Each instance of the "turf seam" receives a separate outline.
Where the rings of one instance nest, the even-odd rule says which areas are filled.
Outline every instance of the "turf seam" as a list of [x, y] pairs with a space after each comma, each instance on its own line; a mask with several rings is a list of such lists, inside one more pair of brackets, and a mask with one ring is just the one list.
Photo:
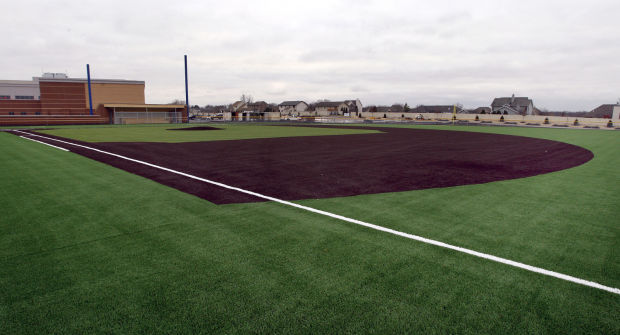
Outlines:
[[23, 254], [5, 256], [3, 261], [10, 261], [15, 259], [19, 259], [48, 253], [52, 253], [56, 251], [78, 247], [85, 245], [91, 244], [97, 242], [128, 236], [140, 234], [149, 231], [173, 225], [172, 223], [168, 223], [136, 231], [132, 231], [108, 236], [100, 237], [100, 238], [83, 241], [54, 248], [42, 250], [35, 252]]
[[398, 231], [393, 229], [373, 224], [325, 211], [283, 200], [225, 184], [153, 164], [117, 154], [94, 148], [83, 145], [17, 130], [13, 131], [45, 139], [94, 151], [105, 154], [179, 175], [189, 178], [243, 193], [267, 200], [315, 213], [358, 225], [436, 246], [456, 251], [492, 261], [559, 279], [620, 295], [620, 289], [603, 285], [595, 282], [552, 271], [496, 256], [457, 246], [416, 235]]

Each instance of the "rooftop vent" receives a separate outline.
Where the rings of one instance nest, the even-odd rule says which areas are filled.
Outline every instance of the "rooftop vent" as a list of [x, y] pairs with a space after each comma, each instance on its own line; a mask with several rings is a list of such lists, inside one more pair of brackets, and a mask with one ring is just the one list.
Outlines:
[[42, 78], [62, 79], [66, 79], [68, 78], [67, 74], [63, 73], [51, 73], [47, 72], [49, 73], [44, 73], [42, 76]]

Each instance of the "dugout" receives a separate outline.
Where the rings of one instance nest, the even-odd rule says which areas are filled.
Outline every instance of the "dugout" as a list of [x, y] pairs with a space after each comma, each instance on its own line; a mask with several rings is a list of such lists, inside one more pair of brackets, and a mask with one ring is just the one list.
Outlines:
[[110, 123], [115, 124], [130, 124], [153, 123], [182, 123], [187, 122], [187, 111], [185, 105], [177, 104], [122, 104], [104, 103], [97, 109], [101, 109], [102, 114], [109, 114]]

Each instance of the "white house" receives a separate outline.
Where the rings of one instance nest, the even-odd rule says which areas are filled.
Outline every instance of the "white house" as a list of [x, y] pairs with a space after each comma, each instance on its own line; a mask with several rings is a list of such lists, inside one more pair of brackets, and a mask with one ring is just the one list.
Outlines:
[[308, 108], [308, 104], [303, 101], [285, 101], [278, 105], [279, 112], [282, 114], [293, 115], [297, 114], [297, 115], [302, 112], [305, 112]]
[[316, 104], [315, 109], [316, 114], [322, 116], [327, 116], [342, 115], [349, 116], [349, 105], [342, 101], [333, 102], [329, 101], [324, 102], [320, 102]]
[[315, 110], [317, 114], [322, 116], [333, 115], [354, 116], [358, 116], [362, 113], [363, 109], [362, 102], [358, 99], [353, 100], [349, 100], [330, 102], [332, 101], [324, 102], [320, 102], [316, 104]]

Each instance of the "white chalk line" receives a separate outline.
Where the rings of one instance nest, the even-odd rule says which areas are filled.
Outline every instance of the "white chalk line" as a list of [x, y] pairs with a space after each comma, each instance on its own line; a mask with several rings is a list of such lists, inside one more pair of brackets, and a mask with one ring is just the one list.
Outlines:
[[19, 136], [19, 137], [32, 141], [40, 143], [57, 149], [68, 152], [70, 150], [67, 150], [67, 149], [52, 145], [51, 144], [40, 141], [38, 141], [34, 139], [22, 136]]
[[128, 157], [94, 148], [61, 140], [15, 130], [17, 132], [79, 147], [109, 155], [169, 172], [186, 177], [207, 183], [254, 196], [260, 198], [333, 218], [406, 238], [456, 251], [518, 268], [563, 280], [620, 295], [620, 289], [603, 285], [595, 282], [552, 271], [496, 256], [453, 245], [411, 234], [398, 231], [388, 228], [317, 209], [291, 202], [260, 194], [258, 193], [192, 175]]

